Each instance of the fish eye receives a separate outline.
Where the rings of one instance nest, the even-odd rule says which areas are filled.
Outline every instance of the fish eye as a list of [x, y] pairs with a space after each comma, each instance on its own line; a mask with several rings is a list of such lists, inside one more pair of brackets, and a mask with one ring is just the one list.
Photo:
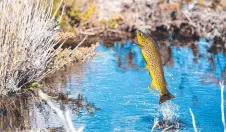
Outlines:
[[140, 37], [144, 37], [144, 35], [139, 29], [137, 32]]
[[144, 36], [143, 33], [140, 33], [140, 36], [143, 37]]

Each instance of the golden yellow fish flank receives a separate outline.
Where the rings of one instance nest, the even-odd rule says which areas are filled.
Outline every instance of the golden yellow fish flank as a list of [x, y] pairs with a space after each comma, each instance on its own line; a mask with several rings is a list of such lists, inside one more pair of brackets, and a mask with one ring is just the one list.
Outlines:
[[153, 39], [149, 37], [145, 34], [138, 30], [137, 33], [137, 37], [138, 45], [140, 46], [142, 54], [146, 63], [146, 67], [149, 71], [150, 75], [152, 79], [152, 83], [150, 84], [150, 88], [154, 88], [159, 90], [160, 92], [160, 99], [159, 103], [162, 103], [173, 98], [175, 98], [175, 96], [170, 93], [167, 88], [167, 84], [165, 80], [164, 75], [161, 59], [161, 56], [158, 50], [158, 48]]

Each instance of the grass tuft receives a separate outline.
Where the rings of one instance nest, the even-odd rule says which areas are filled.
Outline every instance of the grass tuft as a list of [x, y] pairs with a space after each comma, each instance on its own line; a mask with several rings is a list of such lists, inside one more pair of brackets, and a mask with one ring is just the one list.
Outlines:
[[0, 43], [0, 95], [5, 95], [10, 92], [16, 92], [20, 90], [28, 84], [32, 82], [41, 80], [45, 75], [53, 69], [53, 61], [59, 48], [54, 48], [59, 42], [54, 39], [58, 32], [58, 24], [56, 21], [54, 16], [52, 16], [53, 2], [55, 0], [15, 0], [11, 1], [7, 0], [2, 0], [0, 3]]

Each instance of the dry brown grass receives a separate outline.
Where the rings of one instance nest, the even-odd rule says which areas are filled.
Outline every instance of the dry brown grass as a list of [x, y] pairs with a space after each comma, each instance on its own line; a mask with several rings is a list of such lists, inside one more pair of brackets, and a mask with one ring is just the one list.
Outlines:
[[54, 19], [56, 17], [51, 15], [52, 14], [53, 0], [16, 0], [9, 2], [8, 0], [0, 1], [0, 17], [1, 15], [0, 22], [0, 95], [5, 95], [9, 92], [14, 91], [18, 91], [27, 84], [33, 81], [38, 81], [43, 78], [47, 72], [51, 70], [52, 63], [56, 55], [56, 51], [60, 48], [56, 49], [53, 48], [59, 43], [52, 38], [57, 34], [58, 30], [57, 23]]

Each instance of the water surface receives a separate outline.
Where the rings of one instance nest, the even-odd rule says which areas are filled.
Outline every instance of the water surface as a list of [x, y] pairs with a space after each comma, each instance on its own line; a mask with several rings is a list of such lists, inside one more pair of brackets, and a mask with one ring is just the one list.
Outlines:
[[[74, 120], [75, 125], [86, 124], [85, 131], [90, 132], [135, 131], [141, 132], [145, 131], [150, 132], [154, 124], [155, 119], [161, 120], [168, 118], [175, 120], [175, 122], [179, 128], [178, 131], [185, 132], [189, 132], [193, 131], [192, 120], [188, 109], [191, 108], [195, 116], [197, 126], [199, 131], [212, 132], [219, 132], [223, 131], [223, 126], [221, 121], [220, 96], [219, 80], [226, 79], [226, 77], [224, 73], [226, 64], [226, 58], [224, 54], [220, 53], [214, 56], [208, 53], [207, 52], [208, 44], [204, 41], [200, 41], [199, 47], [199, 57], [196, 62], [191, 49], [187, 47], [171, 47], [173, 60], [173, 65], [164, 67], [165, 78], [168, 84], [168, 88], [172, 94], [176, 95], [176, 98], [169, 102], [165, 103], [161, 106], [158, 104], [159, 100], [158, 92], [154, 90], [149, 90], [148, 87], [151, 81], [148, 71], [144, 69], [145, 64], [138, 46], [129, 42], [125, 44], [116, 44], [113, 46], [108, 48], [101, 44], [96, 50], [98, 52], [104, 52], [106, 56], [99, 56], [80, 66], [79, 70], [75, 70], [71, 69], [70, 78], [67, 84], [67, 88], [70, 92], [72, 96], [82, 93], [88, 100], [95, 104], [100, 110], [95, 111], [93, 115], [87, 114], [87, 112], [83, 111], [78, 116], [74, 115]], [[176, 131], [175, 129], [170, 131]]]

